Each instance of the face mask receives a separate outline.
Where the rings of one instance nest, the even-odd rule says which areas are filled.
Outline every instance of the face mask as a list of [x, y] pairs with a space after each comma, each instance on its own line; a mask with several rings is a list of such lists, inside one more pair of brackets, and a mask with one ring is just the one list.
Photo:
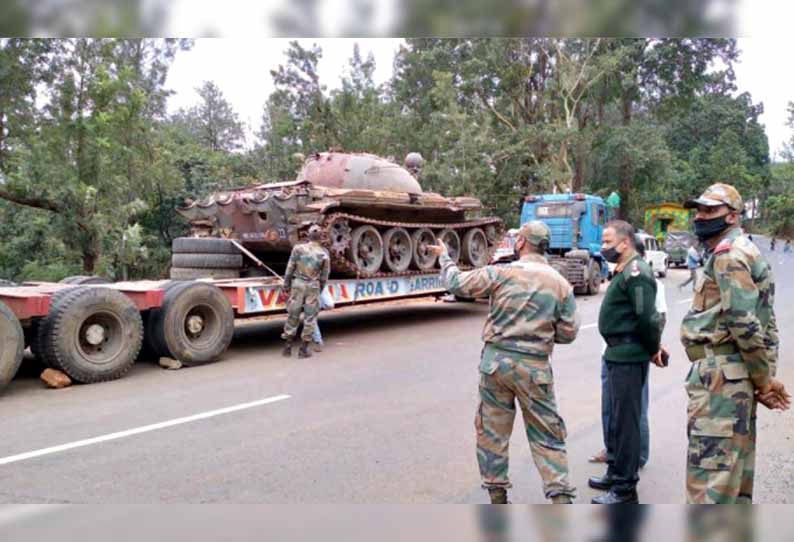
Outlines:
[[727, 215], [723, 215], [712, 219], [707, 219], [696, 220], [693, 222], [695, 235], [702, 241], [710, 239], [724, 231], [729, 225], [725, 220]]
[[602, 254], [605, 259], [610, 263], [617, 263], [621, 255], [621, 253], [614, 247], [607, 248], [609, 249], [602, 250]]

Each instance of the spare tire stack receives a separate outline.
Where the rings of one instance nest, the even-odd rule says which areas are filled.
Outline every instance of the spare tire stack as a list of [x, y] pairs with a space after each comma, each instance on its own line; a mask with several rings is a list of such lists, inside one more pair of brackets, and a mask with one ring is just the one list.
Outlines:
[[241, 269], [243, 265], [242, 254], [230, 240], [214, 238], [199, 238], [183, 237], [174, 239], [172, 243], [172, 254], [170, 278], [177, 280], [188, 280], [202, 278], [224, 279], [239, 278]]

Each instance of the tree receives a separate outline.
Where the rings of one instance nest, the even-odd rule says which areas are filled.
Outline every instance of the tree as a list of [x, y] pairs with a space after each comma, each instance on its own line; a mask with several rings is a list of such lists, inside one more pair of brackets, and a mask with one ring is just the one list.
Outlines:
[[233, 151], [242, 147], [244, 140], [244, 130], [238, 116], [215, 83], [206, 80], [196, 91], [200, 97], [200, 103], [188, 113], [188, 122], [204, 146], [213, 151]]

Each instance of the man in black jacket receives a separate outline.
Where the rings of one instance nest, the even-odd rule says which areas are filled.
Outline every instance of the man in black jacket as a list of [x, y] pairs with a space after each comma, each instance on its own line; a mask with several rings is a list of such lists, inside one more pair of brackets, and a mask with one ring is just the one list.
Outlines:
[[655, 305], [657, 287], [652, 270], [636, 251], [634, 227], [624, 221], [616, 220], [608, 223], [603, 234], [602, 254], [607, 261], [618, 264], [600, 308], [598, 328], [607, 345], [605, 356], [611, 412], [607, 441], [607, 456], [608, 470], [604, 476], [591, 478], [588, 485], [596, 489], [609, 490], [606, 494], [592, 499], [593, 504], [637, 503], [638, 499], [636, 490], [641, 450], [640, 427], [642, 392], [648, 374], [649, 360], [662, 367], [661, 331], [660, 318]]

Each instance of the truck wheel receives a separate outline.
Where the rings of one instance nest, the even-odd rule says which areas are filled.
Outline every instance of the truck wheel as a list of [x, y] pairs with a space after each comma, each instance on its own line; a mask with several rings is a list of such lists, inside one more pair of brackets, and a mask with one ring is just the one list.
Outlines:
[[477, 267], [482, 267], [488, 263], [488, 246], [486, 236], [482, 229], [478, 228], [473, 228], [465, 233], [462, 240], [461, 249], [461, 253], [464, 263]]
[[20, 285], [12, 281], [4, 279], [0, 279], [0, 287], [17, 287]]
[[199, 365], [217, 360], [228, 347], [232, 340], [234, 329], [234, 317], [232, 305], [220, 289], [213, 285], [200, 282], [193, 282], [175, 287], [167, 291], [161, 308], [151, 312], [148, 329], [153, 334], [152, 343], [162, 349], [161, 354], [177, 359], [187, 366]]
[[589, 264], [588, 274], [589, 280], [588, 278], [587, 292], [589, 295], [593, 295], [597, 294], [600, 288], [602, 278], [601, 273], [601, 268], [599, 263], [595, 260], [591, 260]]
[[437, 235], [437, 239], [443, 241], [447, 247], [450, 259], [457, 264], [460, 259], [461, 253], [461, 239], [457, 232], [451, 229], [444, 229]]
[[[144, 329], [144, 333], [143, 344], [139, 355], [139, 359], [158, 361], [159, 357], [164, 356], [171, 356], [167, 347], [161, 339], [161, 334], [157, 333], [155, 328], [162, 325], [161, 307], [151, 309], [142, 314]], [[192, 283], [191, 281], [174, 280], [168, 282], [161, 286], [166, 295], [172, 290], [176, 288], [185, 286]]]
[[170, 272], [170, 278], [177, 280], [188, 280], [204, 278], [221, 279], [232, 279], [241, 277], [239, 269], [220, 269], [204, 268], [182, 267], [171, 267]]
[[132, 301], [122, 293], [108, 288], [81, 288], [68, 293], [54, 305], [49, 316], [51, 320], [44, 344], [48, 358], [56, 361], [57, 366], [74, 380], [83, 383], [93, 383], [117, 379], [124, 375], [134, 364], [142, 345], [143, 327], [140, 313]]
[[363, 276], [370, 276], [375, 274], [379, 271], [384, 259], [384, 242], [379, 232], [373, 226], [367, 225], [363, 225], [355, 228], [352, 234], [351, 242], [349, 252], [349, 258], [355, 265], [359, 273]]
[[226, 239], [214, 238], [179, 237], [172, 241], [172, 253], [187, 254], [224, 254], [239, 255], [240, 251], [232, 242]]
[[383, 234], [384, 256], [384, 262], [386, 270], [393, 272], [402, 272], [407, 270], [411, 264], [412, 254], [412, 245], [411, 238], [407, 230], [401, 227], [396, 227], [388, 230]]
[[421, 271], [427, 271], [432, 269], [436, 263], [437, 257], [428, 251], [428, 245], [433, 245], [437, 242], [434, 234], [429, 228], [421, 228], [412, 232], [411, 236], [413, 251], [412, 263], [414, 268]]
[[194, 268], [227, 269], [238, 269], [242, 267], [243, 262], [241, 254], [234, 255], [230, 254], [185, 254], [177, 253], [172, 255], [171, 262], [173, 267]]
[[79, 275], [77, 276], [72, 276], [62, 279], [59, 283], [69, 284], [74, 285], [87, 285], [110, 284], [112, 281], [102, 277], [96, 275], [92, 276]]
[[46, 367], [60, 370], [56, 360], [49, 357], [45, 346], [46, 338], [51, 327], [52, 319], [51, 317], [54, 313], [54, 306], [65, 296], [79, 287], [66, 287], [51, 294], [48, 315], [38, 320], [34, 325], [34, 329], [31, 333], [31, 338], [30, 349], [34, 356]]
[[14, 314], [4, 303], [0, 302], [0, 390], [6, 386], [15, 376], [21, 364], [24, 350], [24, 334], [20, 323]]

